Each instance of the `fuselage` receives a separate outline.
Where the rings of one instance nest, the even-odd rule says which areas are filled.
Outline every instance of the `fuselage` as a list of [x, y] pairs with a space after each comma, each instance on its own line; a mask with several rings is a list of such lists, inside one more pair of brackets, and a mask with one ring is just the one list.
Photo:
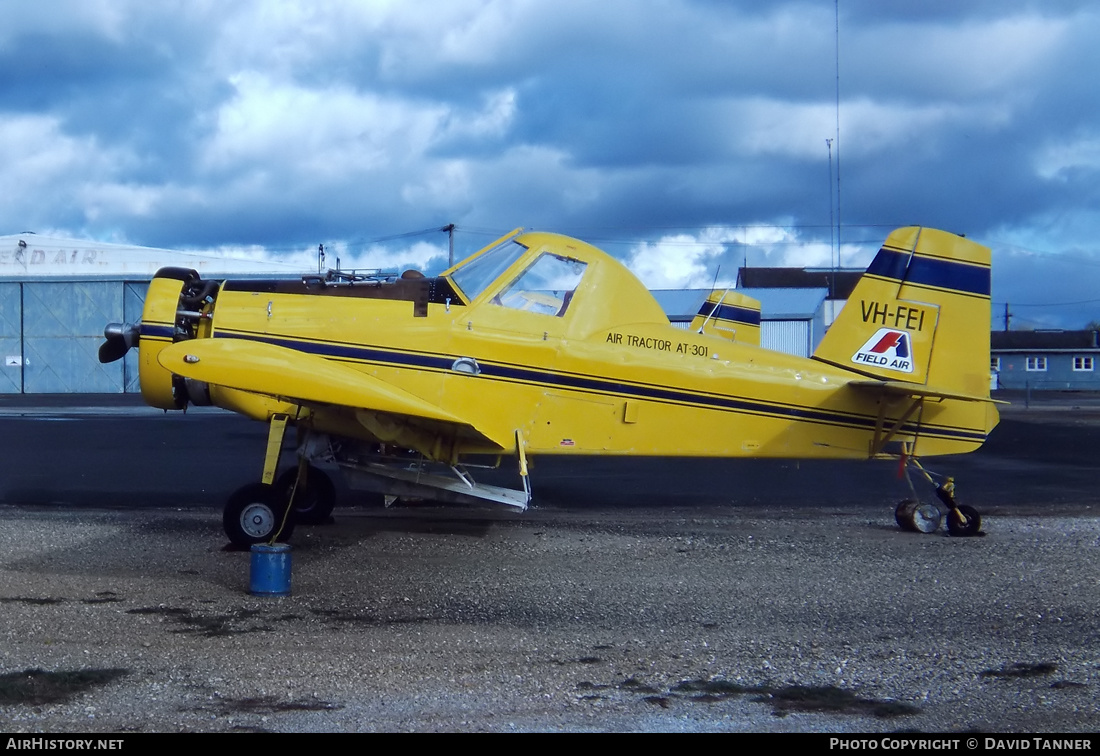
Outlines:
[[[437, 278], [359, 283], [224, 281], [191, 325], [193, 338], [240, 339], [278, 346], [341, 363], [397, 387], [472, 424], [481, 434], [455, 436], [459, 454], [511, 452], [521, 442], [529, 455], [570, 454], [867, 458], [875, 434], [910, 408], [904, 400], [871, 395], [850, 385], [866, 376], [817, 360], [787, 355], [724, 338], [674, 328], [644, 286], [613, 258], [587, 244], [552, 234], [524, 234], [495, 266], [485, 257], [479, 270], [462, 270], [467, 261]], [[264, 421], [277, 412], [338, 436], [387, 442], [378, 420], [340, 406], [297, 402], [292, 391], [281, 397], [210, 385], [202, 387], [210, 402]], [[970, 402], [929, 402], [901, 424], [899, 439], [918, 442], [922, 454], [962, 453], [978, 447], [997, 420], [992, 405]], [[179, 404], [179, 396], [165, 391], [172, 379], [154, 374], [157, 346], [176, 341], [178, 284], [151, 288], [142, 330], [142, 371], [150, 370], [147, 400], [156, 405]], [[452, 429], [402, 415], [383, 419], [428, 435], [453, 433]], [[548, 260], [539, 289], [522, 287], [541, 260]]]

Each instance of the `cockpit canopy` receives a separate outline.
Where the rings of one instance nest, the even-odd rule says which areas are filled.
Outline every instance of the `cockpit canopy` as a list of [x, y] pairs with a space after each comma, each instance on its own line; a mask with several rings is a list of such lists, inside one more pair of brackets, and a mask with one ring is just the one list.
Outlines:
[[615, 325], [649, 322], [667, 324], [667, 318], [650, 293], [632, 273], [616, 260], [598, 249], [578, 240], [555, 234], [536, 232], [520, 234], [516, 232], [462, 262], [444, 274], [470, 305], [488, 305], [568, 319], [577, 323], [569, 330], [579, 335]]

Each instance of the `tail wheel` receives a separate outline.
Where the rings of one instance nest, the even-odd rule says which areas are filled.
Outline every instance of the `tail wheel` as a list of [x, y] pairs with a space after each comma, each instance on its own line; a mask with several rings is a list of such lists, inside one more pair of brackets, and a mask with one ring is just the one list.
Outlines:
[[294, 520], [299, 524], [314, 525], [326, 522], [332, 513], [336, 499], [335, 485], [328, 475], [315, 467], [310, 466], [305, 477], [304, 485], [294, 489], [298, 473], [297, 467], [292, 467], [280, 475], [273, 486], [279, 492], [282, 501], [289, 501], [290, 495], [294, 491], [292, 515]]
[[[948, 531], [953, 536], [967, 537], [977, 535], [981, 528], [981, 518], [977, 510], [967, 505], [959, 505], [947, 515]], [[965, 521], [959, 517], [960, 512]]]
[[287, 541], [293, 533], [294, 521], [293, 517], [285, 517], [286, 505], [284, 498], [278, 495], [274, 487], [255, 482], [238, 489], [228, 500], [223, 511], [223, 528], [228, 538], [237, 547], [248, 548], [255, 544], [271, 541], [275, 536], [278, 541]]

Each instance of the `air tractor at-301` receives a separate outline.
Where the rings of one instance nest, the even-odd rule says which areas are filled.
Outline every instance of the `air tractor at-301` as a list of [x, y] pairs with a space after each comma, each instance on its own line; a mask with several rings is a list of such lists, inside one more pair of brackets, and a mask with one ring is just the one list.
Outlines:
[[[224, 507], [224, 530], [241, 546], [288, 538], [294, 525], [326, 519], [334, 506], [335, 486], [324, 469], [340, 468], [352, 484], [386, 497], [414, 497], [443, 502], [490, 502], [523, 511], [531, 500], [528, 461], [542, 455], [612, 455], [844, 459], [896, 457], [933, 483], [935, 499], [902, 501], [894, 515], [902, 528], [931, 533], [944, 523], [954, 535], [972, 535], [980, 530], [980, 515], [953, 499], [953, 481], [925, 473], [919, 458], [972, 451], [982, 444], [999, 419], [989, 393], [990, 249], [958, 236], [930, 228], [908, 227], [891, 232], [826, 336], [808, 359], [759, 347], [760, 304], [735, 291], [715, 290], [687, 330], [674, 328], [650, 293], [619, 261], [585, 242], [552, 233], [513, 231], [436, 277], [360, 275], [336, 272], [290, 280], [202, 280], [193, 270], [162, 268], [150, 284], [140, 324], [107, 326], [101, 361], [119, 359], [131, 346], [139, 346], [140, 386], [146, 403], [167, 410], [212, 404], [269, 424], [269, 437], [262, 479], [237, 490]], [[478, 483], [471, 470], [485, 454], [516, 466], [523, 487], [512, 489]], [[287, 427], [294, 427], [296, 455], [279, 469]]]

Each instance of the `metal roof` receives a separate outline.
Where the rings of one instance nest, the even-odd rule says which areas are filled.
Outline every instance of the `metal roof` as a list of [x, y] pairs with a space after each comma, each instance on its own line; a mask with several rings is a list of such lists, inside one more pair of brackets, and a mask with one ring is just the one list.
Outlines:
[[1039, 330], [1035, 331], [992, 331], [991, 336], [991, 351], [1069, 351], [1094, 350], [1098, 349], [1098, 332], [1094, 330], [1067, 331], [1063, 330]]
[[699, 310], [711, 290], [707, 289], [665, 289], [650, 291], [671, 321], [690, 321]]
[[809, 269], [778, 267], [741, 267], [738, 272], [738, 288], [780, 288], [784, 289], [805, 288], [827, 288], [827, 299], [848, 299], [863, 273], [864, 269]]
[[746, 288], [736, 289], [740, 292], [761, 301], [761, 320], [811, 320], [820, 312], [829, 290], [822, 288]]

